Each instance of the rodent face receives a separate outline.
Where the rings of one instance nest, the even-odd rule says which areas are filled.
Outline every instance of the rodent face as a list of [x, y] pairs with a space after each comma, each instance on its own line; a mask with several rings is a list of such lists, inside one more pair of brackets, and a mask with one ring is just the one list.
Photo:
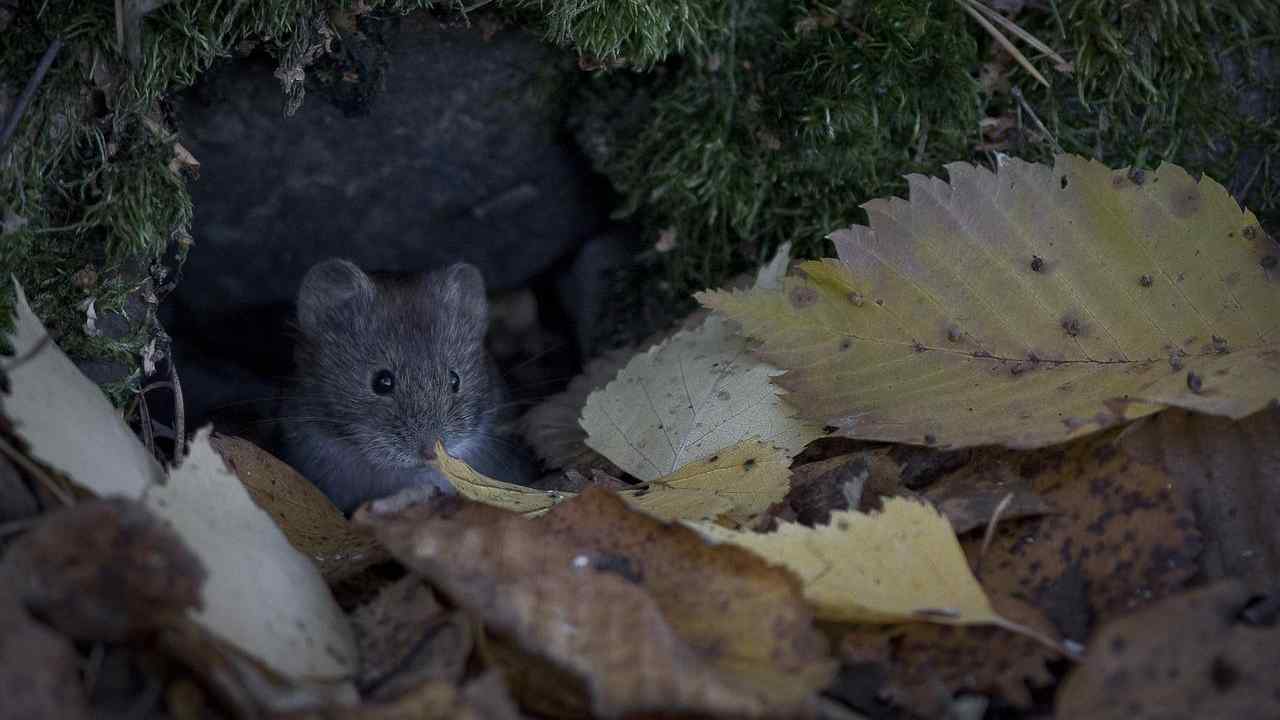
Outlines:
[[486, 444], [499, 400], [492, 367], [484, 349], [487, 309], [482, 279], [474, 267], [459, 264], [414, 281], [375, 281], [351, 264], [327, 260], [309, 273], [299, 297], [299, 337], [295, 414], [314, 419], [313, 428], [358, 450], [372, 466], [390, 468], [425, 466], [434, 455], [435, 439], [440, 438], [451, 455], [464, 457], [473, 449]]

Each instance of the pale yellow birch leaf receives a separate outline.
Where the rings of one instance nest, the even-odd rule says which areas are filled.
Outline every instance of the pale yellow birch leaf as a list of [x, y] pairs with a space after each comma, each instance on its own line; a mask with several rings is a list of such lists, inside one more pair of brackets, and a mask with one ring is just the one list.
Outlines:
[[951, 447], [997, 443], [1023, 448], [1057, 443], [1172, 406], [1240, 418], [1280, 398], [1280, 245], [1212, 179], [1195, 180], [1179, 167], [1165, 164], [1153, 172], [1111, 170], [1081, 157], [1059, 156], [1054, 167], [1009, 159], [996, 173], [961, 162], [947, 166], [951, 182], [910, 175], [910, 201], [891, 199], [866, 203], [870, 224], [831, 233], [840, 259], [806, 263], [777, 290], [702, 293], [701, 302], [740, 323], [745, 333], [762, 342], [757, 354], [788, 373], [773, 379], [805, 415], [850, 437]]

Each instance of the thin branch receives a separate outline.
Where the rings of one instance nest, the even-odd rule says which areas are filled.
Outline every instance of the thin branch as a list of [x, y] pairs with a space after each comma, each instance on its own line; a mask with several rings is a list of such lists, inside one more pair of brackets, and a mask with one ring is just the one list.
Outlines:
[[33, 75], [29, 80], [6, 122], [3, 130], [0, 134], [0, 157], [5, 153], [28, 106], [38, 91], [47, 73], [64, 43], [61, 39], [57, 38], [49, 45], [38, 64]]

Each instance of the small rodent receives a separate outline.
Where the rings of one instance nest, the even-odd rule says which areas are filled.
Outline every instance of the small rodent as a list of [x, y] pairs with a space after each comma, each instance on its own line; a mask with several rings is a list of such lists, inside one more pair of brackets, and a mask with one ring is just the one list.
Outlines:
[[488, 306], [483, 278], [476, 267], [462, 262], [434, 272], [405, 276], [366, 273], [347, 260], [330, 259], [313, 266], [304, 277], [298, 296], [294, 379], [280, 403], [285, 459], [323, 491], [345, 513], [363, 503], [410, 488], [452, 490], [433, 463], [438, 437], [450, 455], [493, 477], [514, 482], [526, 481], [527, 463], [500, 435], [505, 395], [503, 381], [485, 346]]

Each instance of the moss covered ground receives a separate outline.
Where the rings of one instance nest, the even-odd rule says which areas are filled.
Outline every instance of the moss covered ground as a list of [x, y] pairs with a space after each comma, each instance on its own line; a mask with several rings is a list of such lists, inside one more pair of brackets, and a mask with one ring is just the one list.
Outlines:
[[[1168, 160], [1222, 180], [1274, 230], [1280, 222], [1280, 178], [1269, 160], [1280, 146], [1276, 106], [1279, 96], [1280, 5], [1269, 0], [1149, 0], [1000, 0], [993, 4], [1071, 63], [1069, 74], [1022, 46], [1050, 83], [1043, 87], [1007, 55], [955, 0], [495, 0], [437, 4], [435, 10], [462, 19], [479, 12], [528, 25], [581, 56], [573, 125], [588, 155], [623, 197], [617, 215], [631, 219], [656, 246], [650, 258], [660, 282], [634, 288], [679, 309], [691, 290], [711, 286], [758, 261], [782, 241], [793, 241], [798, 255], [822, 255], [827, 231], [861, 219], [858, 206], [872, 197], [903, 192], [905, 173], [943, 174], [943, 164], [959, 160], [991, 164], [997, 151], [1044, 161], [1058, 150], [1096, 157], [1110, 164], [1152, 166]], [[165, 101], [215, 61], [250, 42], [279, 58], [284, 78], [298, 78], [356, 13], [398, 13], [432, 6], [427, 0], [380, 2], [301, 0], [190, 2], [122, 1], [119, 14], [110, 3], [79, 1], [0, 6], [0, 93], [7, 118], [22, 87], [54, 40], [65, 43], [0, 162], [0, 273], [15, 273], [72, 356], [115, 359], [132, 367], [156, 328], [142, 320], [121, 335], [85, 332], [85, 303], [92, 298], [97, 312], [138, 312], [130, 298], [155, 296], [164, 284], [157, 260], [180, 258], [189, 237], [191, 207]], [[301, 101], [303, 82], [285, 82], [286, 104]]]

